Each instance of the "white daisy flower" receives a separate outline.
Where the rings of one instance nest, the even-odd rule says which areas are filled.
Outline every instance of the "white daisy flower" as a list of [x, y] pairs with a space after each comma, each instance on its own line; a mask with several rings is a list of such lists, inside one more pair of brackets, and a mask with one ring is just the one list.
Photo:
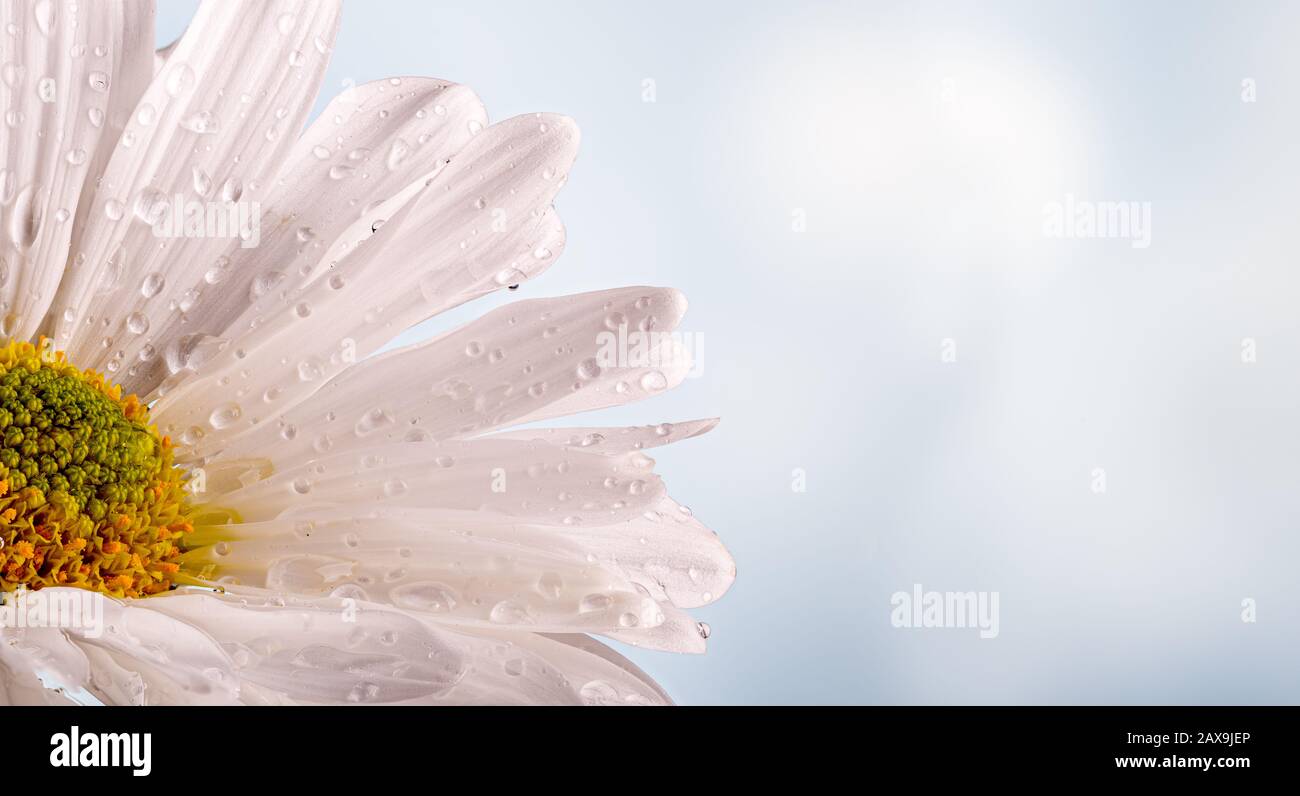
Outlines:
[[[663, 703], [668, 696], [645, 674], [590, 635], [676, 652], [700, 652], [708, 632], [683, 610], [711, 603], [732, 584], [735, 565], [717, 537], [668, 496], [645, 450], [705, 433], [713, 420], [641, 427], [505, 430], [512, 426], [635, 401], [678, 385], [691, 363], [671, 333], [686, 307], [676, 290], [636, 287], [514, 303], [435, 339], [371, 357], [406, 328], [444, 310], [538, 275], [561, 254], [566, 236], [552, 204], [578, 151], [578, 130], [568, 117], [536, 113], [491, 124], [472, 90], [437, 79], [401, 77], [355, 86], [306, 125], [339, 24], [338, 1], [205, 2], [179, 41], [155, 53], [152, 1], [5, 0], [0, 12], [0, 514], [0, 583], [6, 593], [52, 601], [97, 595], [102, 627], [17, 623], [0, 630], [0, 703]], [[642, 350], [602, 356], [602, 343], [638, 332]]]

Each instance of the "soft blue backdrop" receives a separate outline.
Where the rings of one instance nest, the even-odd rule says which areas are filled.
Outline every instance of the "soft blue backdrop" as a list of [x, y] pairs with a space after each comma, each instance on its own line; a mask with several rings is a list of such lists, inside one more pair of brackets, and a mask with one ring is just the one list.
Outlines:
[[[1300, 172], [1300, 5], [1284, 3], [575, 2], [371, 0], [348, 4], [325, 93], [352, 82], [413, 73], [449, 78], [475, 87], [495, 120], [537, 109], [571, 114], [583, 125], [583, 152], [558, 203], [571, 240], [561, 263], [517, 295], [552, 295], [634, 283], [677, 285], [693, 301], [683, 329], [704, 336], [703, 375], [662, 399], [603, 413], [601, 421], [639, 423], [722, 415], [717, 431], [656, 455], [675, 495], [724, 536], [739, 565], [739, 581], [720, 603], [699, 613], [715, 630], [707, 657], [630, 652], [683, 703], [1299, 702], [1300, 341], [1296, 182]], [[917, 582], [929, 589], [999, 591], [1002, 634], [983, 641], [972, 631], [891, 628], [889, 596]], [[1043, 206], [1072, 194], [1084, 200], [1151, 202], [1152, 246], [1136, 250], [1123, 240], [1050, 240], [1041, 233]], [[193, 2], [161, 0], [160, 40], [183, 30]], [[516, 296], [506, 293], [425, 324], [423, 336]], [[1258, 622], [1241, 621], [1244, 598], [1257, 600]], [[1255, 340], [1257, 362], [1242, 362], [1242, 339]], [[656, 103], [643, 103], [643, 79], [655, 80]], [[807, 492], [791, 489], [794, 469], [806, 471]], [[1106, 470], [1106, 492], [1092, 490], [1095, 467]], [[955, 344], [956, 362], [940, 361], [945, 338]], [[1256, 102], [1242, 102], [1245, 79], [1255, 80]]]

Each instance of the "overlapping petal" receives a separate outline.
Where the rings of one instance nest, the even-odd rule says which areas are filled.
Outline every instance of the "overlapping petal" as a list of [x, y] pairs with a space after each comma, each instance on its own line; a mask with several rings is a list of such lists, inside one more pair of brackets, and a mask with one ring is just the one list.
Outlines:
[[84, 227], [89, 211], [83, 196], [83, 185], [101, 173], [151, 75], [154, 30], [151, 4], [145, 0], [116, 0], [72, 5], [44, 1], [0, 3], [0, 28], [8, 32], [0, 74], [0, 106], [5, 109], [4, 125], [0, 125], [0, 310], [0, 335], [27, 339], [35, 333], [64, 273], [73, 232]]

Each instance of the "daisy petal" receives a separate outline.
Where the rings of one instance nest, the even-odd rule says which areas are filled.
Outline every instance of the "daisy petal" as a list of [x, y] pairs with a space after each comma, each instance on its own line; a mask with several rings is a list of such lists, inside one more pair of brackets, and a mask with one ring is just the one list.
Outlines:
[[419, 618], [354, 599], [307, 600], [243, 588], [229, 595], [193, 594], [156, 601], [158, 609], [194, 625], [222, 641], [237, 663], [246, 699], [275, 703], [522, 704], [576, 704], [583, 701], [573, 682], [583, 683], [592, 670], [607, 676], [628, 693], [652, 692], [649, 687], [596, 662], [564, 653], [557, 645], [531, 641], [530, 634], [465, 634]]
[[217, 210], [242, 209], [250, 216], [297, 137], [321, 81], [340, 15], [338, 0], [298, 0], [276, 4], [206, 0], [173, 51], [163, 71], [152, 80], [120, 138], [72, 246], [73, 266], [62, 282], [47, 319], [57, 344], [78, 362], [99, 366], [114, 374], [122, 367], [118, 339], [141, 335], [159, 352], [167, 342], [151, 338], [149, 317], [120, 308], [135, 306], [129, 296], [155, 296], [175, 264], [213, 262], [231, 240], [218, 234], [184, 237], [185, 212], [178, 218], [174, 208], [178, 201], [212, 202]]
[[186, 565], [200, 569], [211, 564], [210, 577], [231, 588], [255, 587], [312, 598], [332, 596], [382, 603], [433, 615], [441, 622], [469, 627], [508, 627], [551, 632], [601, 632], [620, 627], [654, 624], [662, 620], [660, 607], [616, 571], [583, 560], [580, 549], [551, 538], [549, 546], [538, 543], [547, 536], [542, 529], [513, 529], [526, 544], [495, 540], [467, 531], [473, 525], [446, 526], [433, 517], [393, 512], [347, 519], [319, 513], [294, 517], [294, 523], [258, 523], [232, 529], [235, 539], [187, 553]]
[[6, 656], [0, 651], [0, 707], [47, 706], [76, 706], [78, 703], [61, 693], [47, 688], [28, 667], [28, 662], [24, 660], [19, 661], [20, 669], [15, 671], [9, 669], [4, 660]]
[[57, 627], [25, 628], [10, 632], [14, 637], [3, 654], [9, 661], [5, 665], [14, 669], [13, 655], [25, 656], [27, 669], [38, 674], [47, 687], [60, 689], [75, 700], [83, 692], [99, 702], [114, 703], [123, 698], [134, 704], [155, 703], [178, 704], [230, 704], [238, 698], [238, 684], [231, 660], [207, 634], [152, 610], [160, 601], [119, 601], [77, 589], [49, 588], [24, 595], [28, 603], [40, 600], [48, 604], [77, 602], [90, 598], [102, 607], [102, 622], [66, 623]]
[[640, 452], [601, 456], [538, 441], [482, 440], [387, 444], [362, 451], [330, 452], [292, 466], [276, 466], [271, 476], [226, 494], [199, 496], [236, 510], [245, 523], [271, 519], [288, 510], [322, 505], [418, 508], [492, 513], [541, 524], [566, 525], [621, 522], [639, 516], [664, 493], [662, 481], [652, 472], [654, 461]]
[[612, 675], [599, 675], [582, 686], [580, 692], [589, 700], [588, 704], [610, 704], [604, 685], [612, 685], [623, 703], [640, 704], [648, 703], [667, 705], [673, 704], [670, 696], [647, 674], [626, 658], [605, 645], [587, 635], [577, 634], [553, 634], [544, 638], [573, 648], [589, 656], [600, 658], [609, 668], [605, 669]]
[[492, 434], [491, 439], [538, 440], [556, 445], [581, 448], [589, 452], [604, 453], [621, 453], [658, 447], [703, 435], [717, 426], [719, 418], [633, 427], [532, 428]]
[[159, 294], [148, 299], [132, 293], [130, 310], [150, 317], [150, 339], [176, 340], [175, 350], [150, 358], [139, 356], [149, 343], [143, 335], [121, 341], [122, 360], [129, 364], [121, 381], [126, 390], [146, 394], [181, 363], [182, 336], [225, 335], [228, 327], [247, 328], [236, 319], [255, 317], [277, 308], [309, 282], [331, 274], [330, 264], [343, 256], [332, 244], [363, 219], [367, 235], [371, 232], [373, 206], [394, 197], [406, 202], [420, 187], [486, 123], [486, 113], [476, 95], [466, 87], [426, 78], [392, 78], [360, 85], [335, 98], [298, 141], [264, 201], [259, 245], [246, 248], [241, 241], [231, 242], [216, 260], [174, 263]]
[[64, 273], [72, 234], [87, 214], [80, 201], [84, 183], [102, 172], [125, 121], [150, 78], [154, 29], [152, 3], [141, 0], [104, 1], [73, 7], [51, 2], [7, 2], [0, 5], [0, 28], [10, 31], [0, 87], [0, 106], [6, 107], [6, 134], [0, 137], [0, 220], [5, 252], [0, 257], [0, 334], [25, 340], [35, 333]]
[[[619, 330], [645, 325], [671, 333], [685, 309], [685, 300], [673, 289], [625, 288], [549, 299], [523, 301], [502, 307], [444, 336], [366, 360], [348, 370], [307, 401], [276, 416], [274, 400], [267, 414], [249, 412], [242, 427], [253, 429], [232, 440], [224, 427], [214, 436], [197, 421], [193, 456], [206, 456], [223, 449], [232, 457], [270, 454], [276, 467], [311, 458], [323, 448], [335, 451], [358, 449], [386, 442], [417, 438], [439, 440], [480, 433], [520, 422], [637, 400], [670, 388], [683, 379], [690, 365], [679, 358], [658, 355], [671, 336], [644, 351], [630, 351], [628, 359], [618, 357]], [[168, 406], [163, 406], [159, 421], [168, 432], [185, 441], [186, 429]], [[282, 432], [294, 428], [292, 439]]]
[[295, 600], [255, 593], [223, 596], [199, 592], [183, 592], [147, 601], [150, 608], [218, 639], [236, 664], [239, 679], [297, 700], [317, 703], [400, 702], [445, 692], [456, 684], [464, 674], [463, 656], [454, 646], [418, 622], [393, 611], [374, 610], [341, 600], [319, 601]]
[[580, 546], [600, 562], [624, 572], [631, 582], [643, 588], [657, 600], [665, 601], [679, 608], [693, 608], [713, 603], [729, 589], [736, 576], [735, 562], [717, 535], [694, 518], [689, 510], [664, 495], [650, 508], [630, 521], [617, 524], [564, 527], [563, 532], [566, 539]]
[[[577, 149], [577, 128], [564, 117], [538, 115], [507, 120], [479, 133], [422, 193], [335, 267], [332, 278], [313, 281], [300, 296], [226, 344], [193, 376], [163, 394], [156, 406], [160, 422], [180, 430], [208, 426], [210, 444], [253, 426], [255, 400], [273, 393], [272, 409], [291, 407], [319, 389], [326, 381], [412, 325], [440, 311], [539, 272], [555, 255], [536, 251], [537, 240], [554, 238], [550, 204]], [[246, 397], [248, 411], [220, 411], [232, 391]], [[231, 389], [214, 389], [225, 382]]]

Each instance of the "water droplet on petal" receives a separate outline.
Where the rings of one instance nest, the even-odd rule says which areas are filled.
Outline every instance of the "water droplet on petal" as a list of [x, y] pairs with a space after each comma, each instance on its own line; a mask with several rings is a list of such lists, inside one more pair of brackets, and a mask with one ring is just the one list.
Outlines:
[[660, 391], [667, 387], [667, 379], [662, 372], [655, 370], [646, 373], [641, 377], [640, 382], [642, 389], [649, 391]]
[[172, 97], [179, 97], [193, 89], [196, 81], [196, 75], [193, 69], [187, 64], [182, 62], [167, 65], [168, 73], [164, 83], [165, 90]]
[[209, 111], [198, 111], [188, 116], [180, 122], [180, 126], [192, 132], [205, 135], [214, 134], [220, 130], [220, 119]]
[[214, 429], [222, 429], [228, 427], [239, 419], [242, 415], [242, 409], [237, 403], [229, 402], [220, 405], [210, 413], [209, 422]]
[[603, 594], [588, 594], [579, 602], [579, 613], [593, 613], [607, 610], [612, 603], [612, 599], [609, 595]]
[[504, 624], [532, 624], [533, 620], [525, 607], [511, 601], [506, 600], [498, 603], [492, 608], [489, 618], [493, 623]]
[[39, 99], [44, 103], [53, 103], [57, 97], [57, 84], [54, 78], [50, 77], [44, 77], [38, 83], [37, 90]]
[[410, 146], [402, 138], [395, 138], [389, 150], [386, 160], [387, 168], [391, 171], [397, 170], [410, 154], [411, 150]]

